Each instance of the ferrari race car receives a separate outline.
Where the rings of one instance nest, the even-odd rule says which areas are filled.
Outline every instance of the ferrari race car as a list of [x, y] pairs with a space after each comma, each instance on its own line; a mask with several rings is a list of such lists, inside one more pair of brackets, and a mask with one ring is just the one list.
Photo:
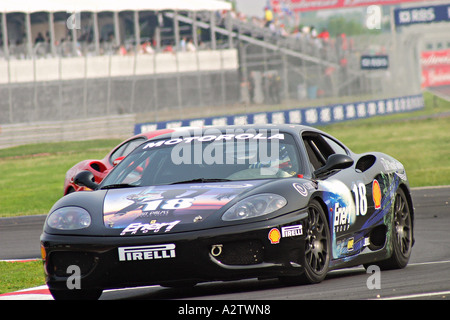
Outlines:
[[74, 192], [84, 190], [84, 187], [74, 184], [74, 178], [80, 171], [91, 171], [94, 176], [95, 182], [100, 183], [107, 174], [114, 166], [137, 146], [148, 139], [164, 133], [172, 132], [173, 130], [167, 130], [159, 130], [136, 135], [127, 139], [111, 150], [103, 159], [99, 160], [94, 159], [81, 161], [68, 170], [65, 177], [63, 191], [65, 195]]
[[[136, 148], [111, 171], [100, 184], [93, 182], [91, 172], [80, 172], [74, 181], [95, 191], [73, 193], [60, 199], [49, 212], [41, 238], [41, 245], [47, 284], [55, 299], [98, 299], [104, 289], [149, 285], [184, 286], [209, 281], [234, 280], [248, 278], [277, 278], [288, 283], [317, 283], [322, 281], [330, 270], [360, 265], [369, 266], [376, 263], [381, 269], [403, 268], [407, 265], [414, 242], [413, 233], [414, 212], [407, 176], [401, 163], [388, 155], [376, 152], [356, 154], [335, 138], [314, 128], [294, 125], [268, 125], [264, 126], [210, 127], [180, 131], [152, 138]], [[73, 286], [74, 270], [78, 270], [78, 285]]]

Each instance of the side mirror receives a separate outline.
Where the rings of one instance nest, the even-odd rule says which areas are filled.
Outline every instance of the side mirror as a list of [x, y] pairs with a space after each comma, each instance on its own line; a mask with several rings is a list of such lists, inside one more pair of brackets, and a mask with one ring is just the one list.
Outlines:
[[86, 187], [95, 190], [97, 189], [99, 185], [95, 182], [95, 179], [93, 173], [89, 171], [80, 171], [74, 178], [74, 183], [80, 186]]
[[346, 155], [340, 154], [333, 154], [328, 157], [326, 164], [322, 167], [313, 172], [315, 178], [331, 172], [335, 170], [339, 170], [348, 168], [352, 166], [354, 162], [352, 158]]

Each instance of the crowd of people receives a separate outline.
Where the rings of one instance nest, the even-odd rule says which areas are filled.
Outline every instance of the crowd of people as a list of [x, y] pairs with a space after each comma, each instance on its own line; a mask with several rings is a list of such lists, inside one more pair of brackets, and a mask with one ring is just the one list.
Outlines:
[[[333, 40], [326, 29], [318, 31], [314, 26], [301, 26], [289, 12], [282, 11], [275, 14], [268, 6], [261, 17], [255, 16], [248, 17], [244, 13], [233, 10], [216, 13], [215, 23], [220, 27], [227, 27], [227, 23], [231, 22], [233, 29], [264, 37], [266, 41], [276, 42], [276, 44], [288, 46], [292, 49], [304, 52], [314, 50], [336, 45], [340, 42], [348, 42], [344, 35]], [[192, 39], [182, 38], [179, 44], [167, 42], [162, 46], [157, 46], [152, 39], [144, 39], [139, 46], [134, 45], [132, 40], [126, 40], [118, 47], [110, 34], [106, 39], [100, 39], [100, 52], [97, 52], [94, 44], [92, 30], [86, 28], [78, 31], [77, 41], [74, 46], [70, 32], [63, 38], [56, 41], [54, 45], [57, 55], [66, 56], [73, 56], [101, 54], [117, 54], [122, 55], [137, 52], [141, 54], [153, 54], [157, 48], [164, 52], [185, 51], [192, 51], [201, 50], [207, 47], [204, 43], [195, 46]], [[45, 36], [39, 32], [33, 43], [33, 54], [39, 57], [44, 57], [51, 52], [49, 31]], [[11, 45], [10, 55], [20, 58], [27, 57], [27, 50], [26, 37], [22, 37], [22, 41], [17, 41]], [[205, 12], [196, 16], [201, 19], [209, 20], [211, 16]], [[342, 44], [342, 48], [349, 45]]]

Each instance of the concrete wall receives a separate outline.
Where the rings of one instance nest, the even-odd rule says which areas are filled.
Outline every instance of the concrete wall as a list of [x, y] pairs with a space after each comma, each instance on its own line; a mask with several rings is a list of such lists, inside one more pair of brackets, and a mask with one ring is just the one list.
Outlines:
[[129, 55], [123, 56], [119, 55], [53, 58], [14, 60], [0, 60], [0, 84], [64, 80], [87, 79], [110, 77], [122, 77], [140, 75], [167, 74], [167, 73], [222, 70], [232, 70], [238, 68], [237, 49], [227, 49], [229, 50], [188, 52], [148, 54]]

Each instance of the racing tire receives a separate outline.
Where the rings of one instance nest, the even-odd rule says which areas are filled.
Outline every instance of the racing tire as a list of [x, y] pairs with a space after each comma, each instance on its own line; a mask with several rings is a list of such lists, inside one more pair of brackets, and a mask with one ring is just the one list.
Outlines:
[[[413, 225], [411, 211], [410, 207], [404, 192], [401, 188], [398, 188], [395, 197], [393, 209], [391, 240], [392, 254], [390, 258], [373, 264], [379, 266], [381, 270], [403, 269], [408, 264], [412, 249], [413, 243]], [[369, 263], [363, 266], [368, 267]]]
[[58, 290], [50, 289], [51, 294], [55, 300], [98, 300], [102, 294], [102, 290], [100, 289], [84, 289], [62, 290]]
[[306, 228], [303, 229], [308, 231], [307, 232], [304, 251], [304, 271], [300, 276], [290, 277], [280, 277], [281, 281], [286, 284], [311, 284], [318, 283], [324, 280], [328, 272], [331, 252], [331, 237], [328, 222], [324, 210], [318, 201], [314, 200], [310, 204], [308, 210], [308, 216]]

